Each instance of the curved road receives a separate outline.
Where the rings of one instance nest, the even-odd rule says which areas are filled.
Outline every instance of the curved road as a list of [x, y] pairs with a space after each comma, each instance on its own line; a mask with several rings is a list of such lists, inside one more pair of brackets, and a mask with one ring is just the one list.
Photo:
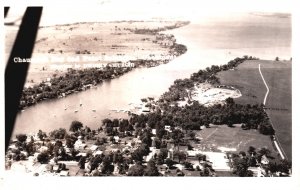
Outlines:
[[[278, 151], [282, 159], [288, 158], [287, 157], [278, 139], [276, 133], [275, 135], [274, 143], [276, 147], [276, 148]], [[265, 80], [261, 71], [261, 67], [259, 63], [259, 72], [264, 83], [267, 89], [267, 91], [264, 98], [263, 104], [266, 105], [266, 101], [269, 93], [269, 88]], [[273, 126], [274, 126], [271, 120], [270, 118], [270, 121], [272, 125]]]
[[267, 89], [267, 91], [265, 95], [263, 104], [265, 105], [266, 103], [267, 97], [269, 93], [269, 88], [262, 74], [260, 64], [259, 65], [259, 71], [263, 81]]

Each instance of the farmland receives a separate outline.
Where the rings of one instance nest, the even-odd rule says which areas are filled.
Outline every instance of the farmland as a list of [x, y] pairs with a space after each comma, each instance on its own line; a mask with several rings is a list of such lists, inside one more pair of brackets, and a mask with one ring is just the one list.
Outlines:
[[261, 64], [261, 71], [269, 87], [270, 91], [266, 102], [267, 112], [272, 122], [277, 135], [282, 146], [289, 159], [292, 159], [291, 150], [292, 123], [291, 120], [291, 61], [272, 61], [257, 60], [253, 61], [247, 61], [240, 65], [234, 70], [218, 73], [221, 84], [230, 85], [238, 88], [243, 95], [235, 100], [235, 101], [242, 104], [255, 103], [262, 103], [267, 90], [262, 80], [258, 69], [258, 65]]

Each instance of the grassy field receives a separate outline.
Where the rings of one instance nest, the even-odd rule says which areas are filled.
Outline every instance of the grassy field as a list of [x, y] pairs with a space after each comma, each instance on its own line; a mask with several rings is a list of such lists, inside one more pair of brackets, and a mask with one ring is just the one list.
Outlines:
[[252, 61], [247, 61], [238, 66], [237, 69], [219, 73], [218, 76], [222, 84], [230, 85], [236, 87], [241, 91], [242, 95], [241, 97], [234, 100], [238, 103], [245, 104], [262, 103], [266, 92], [267, 91], [259, 72], [258, 65], [261, 64], [261, 71], [269, 87], [270, 91], [266, 103], [267, 111], [270, 117], [280, 142], [289, 159], [292, 159], [292, 153], [291, 146], [292, 142], [291, 137], [292, 132], [291, 107], [292, 103], [291, 98], [291, 71], [292, 66], [290, 61], [275, 61], [256, 60]]
[[263, 147], [267, 148], [273, 152], [275, 158], [276, 153], [269, 136], [262, 135], [258, 131], [254, 130], [243, 130], [240, 126], [236, 125], [236, 127], [231, 128], [224, 125], [219, 125], [221, 126], [216, 126], [199, 131], [196, 132], [196, 136], [202, 138], [201, 143], [192, 145], [196, 148], [201, 149], [205, 151], [214, 150], [218, 150], [218, 147], [235, 148], [237, 152], [242, 151], [247, 151], [250, 145], [257, 148], [255, 149], [263, 148]]

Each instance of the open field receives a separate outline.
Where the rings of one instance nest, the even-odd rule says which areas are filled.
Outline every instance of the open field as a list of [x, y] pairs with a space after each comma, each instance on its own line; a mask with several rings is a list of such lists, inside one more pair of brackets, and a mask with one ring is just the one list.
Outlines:
[[257, 149], [265, 147], [272, 151], [274, 157], [277, 155], [269, 136], [262, 135], [258, 131], [254, 130], [244, 130], [238, 125], [235, 127], [231, 128], [224, 125], [214, 126], [210, 128], [206, 128], [203, 130], [196, 132], [196, 136], [201, 138], [200, 144], [195, 144], [194, 147], [200, 149], [204, 151], [216, 150], [220, 150], [220, 148], [236, 149], [237, 152], [242, 151], [247, 151], [250, 145]]
[[249, 103], [262, 103], [267, 90], [259, 73], [258, 65], [261, 64], [261, 71], [270, 90], [266, 103], [267, 110], [266, 110], [269, 115], [276, 133], [283, 148], [289, 159], [292, 159], [292, 152], [291, 148], [292, 142], [291, 138], [292, 130], [292, 120], [291, 104], [292, 106], [291, 97], [291, 77], [292, 67], [290, 61], [271, 61], [258, 60], [254, 61], [247, 61], [240, 65], [233, 71], [220, 72], [218, 74], [221, 84], [230, 85], [237, 88], [242, 92], [242, 96], [234, 100], [238, 103], [246, 104]]

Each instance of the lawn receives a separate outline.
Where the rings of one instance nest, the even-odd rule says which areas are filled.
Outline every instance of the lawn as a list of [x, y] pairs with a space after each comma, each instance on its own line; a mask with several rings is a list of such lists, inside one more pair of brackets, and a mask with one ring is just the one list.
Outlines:
[[218, 73], [221, 84], [233, 86], [237, 88], [241, 91], [242, 95], [240, 98], [235, 99], [236, 102], [242, 104], [248, 104], [262, 103], [267, 90], [260, 75], [257, 65], [261, 64], [261, 71], [270, 89], [266, 104], [266, 108], [272, 108], [266, 110], [272, 122], [279, 140], [285, 152], [289, 159], [292, 159], [292, 152], [291, 148], [292, 142], [292, 116], [291, 109], [292, 101], [291, 97], [292, 89], [291, 75], [292, 69], [292, 65], [290, 61], [277, 61], [255, 60], [249, 60], [239, 65], [235, 70], [225, 71]]
[[200, 149], [204, 151], [208, 151], [210, 150], [215, 151], [219, 150], [218, 147], [235, 148], [237, 153], [240, 151], [247, 151], [250, 145], [257, 149], [265, 147], [272, 151], [274, 158], [277, 154], [276, 151], [273, 147], [272, 143], [269, 136], [262, 135], [258, 131], [254, 130], [244, 130], [238, 125], [234, 125], [236, 126], [231, 128], [224, 125], [214, 126], [210, 128], [206, 128], [200, 131], [196, 131], [196, 136], [202, 138], [199, 144], [193, 144], [194, 148]]

